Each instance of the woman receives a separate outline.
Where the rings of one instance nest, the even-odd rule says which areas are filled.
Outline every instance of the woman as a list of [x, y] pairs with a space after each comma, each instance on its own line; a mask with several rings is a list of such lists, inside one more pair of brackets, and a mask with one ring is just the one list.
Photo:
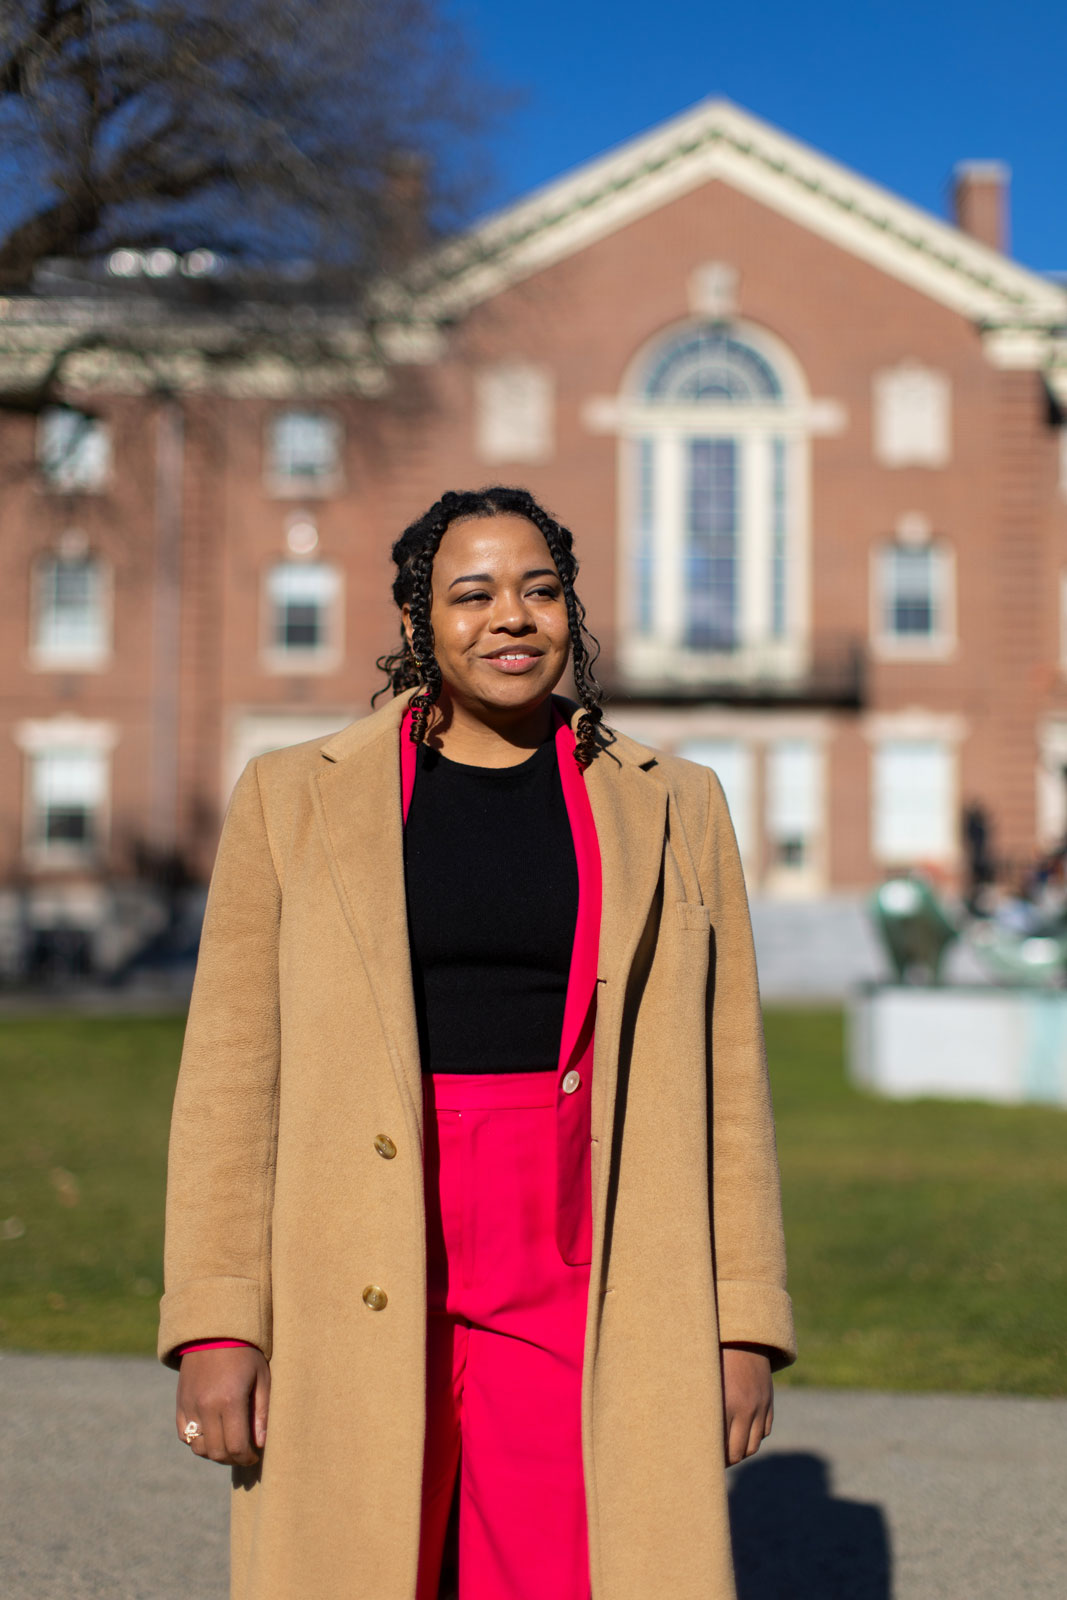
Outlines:
[[[234, 1600], [433, 1600], [458, 1462], [460, 1600], [732, 1600], [724, 1467], [753, 1453], [771, 1427], [771, 1370], [795, 1358], [757, 985], [742, 871], [722, 792], [712, 772], [604, 730], [577, 597], [571, 536], [523, 490], [444, 495], [394, 546], [403, 648], [387, 661], [394, 701], [336, 736], [255, 759], [234, 790], [215, 867], [174, 1110], [160, 1356], [179, 1368], [178, 1429], [196, 1453], [233, 1466], [232, 1581]], [[582, 705], [552, 697], [569, 662]]]

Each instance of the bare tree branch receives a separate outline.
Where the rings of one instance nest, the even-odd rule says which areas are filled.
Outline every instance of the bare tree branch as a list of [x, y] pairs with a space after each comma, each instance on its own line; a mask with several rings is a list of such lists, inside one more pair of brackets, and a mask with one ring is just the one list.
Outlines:
[[395, 175], [399, 159], [415, 160], [424, 175], [428, 229], [439, 232], [455, 220], [491, 96], [479, 82], [438, 0], [226, 0], [0, 0], [0, 136], [9, 155], [0, 162], [0, 290], [31, 289], [36, 268], [52, 256], [92, 261], [136, 237], [164, 240], [177, 251], [225, 246], [230, 255], [261, 265], [295, 256], [347, 271], [355, 291], [397, 258]]

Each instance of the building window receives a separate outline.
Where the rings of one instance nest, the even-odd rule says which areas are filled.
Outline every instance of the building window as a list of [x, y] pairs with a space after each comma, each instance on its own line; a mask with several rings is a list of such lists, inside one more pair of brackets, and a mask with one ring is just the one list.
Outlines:
[[105, 423], [69, 407], [53, 406], [43, 409], [38, 419], [37, 442], [38, 463], [46, 486], [58, 492], [98, 492], [106, 486], [111, 464], [111, 446], [110, 431]]
[[34, 575], [34, 609], [32, 635], [32, 654], [35, 665], [43, 667], [90, 667], [100, 664], [109, 654], [108, 588], [104, 564], [98, 558], [86, 555], [77, 557], [49, 556], [37, 563]]
[[738, 568], [740, 520], [737, 441], [732, 439], [691, 439], [687, 441], [686, 484], [686, 532], [684, 641], [688, 648], [698, 650], [732, 650], [738, 641]]
[[1050, 851], [1058, 850], [1067, 834], [1067, 717], [1054, 714], [1037, 721], [1038, 762], [1036, 772], [1036, 807], [1037, 841], [1040, 848]]
[[897, 540], [883, 545], [876, 553], [874, 569], [874, 643], [879, 652], [898, 656], [912, 654], [928, 655], [930, 651], [951, 645], [954, 630], [952, 585], [953, 567], [950, 551], [941, 543], [910, 543]]
[[771, 634], [776, 641], [786, 636], [787, 606], [787, 456], [785, 441], [776, 437], [772, 442], [772, 504], [771, 508], [772, 530], [771, 573]]
[[336, 569], [323, 563], [285, 562], [277, 565], [269, 572], [267, 583], [268, 619], [268, 654], [277, 669], [287, 671], [304, 664], [320, 671], [332, 667], [339, 657], [339, 618], [340, 579]]
[[477, 374], [475, 382], [475, 443], [479, 458], [485, 462], [542, 462], [551, 458], [554, 450], [554, 386], [551, 372], [541, 366], [519, 361], [510, 361], [484, 368]]
[[820, 746], [812, 739], [786, 738], [770, 742], [766, 755], [766, 823], [772, 866], [794, 872], [811, 867], [820, 830], [823, 806], [822, 783], [822, 754]]
[[873, 847], [875, 856], [884, 863], [902, 865], [951, 859], [956, 851], [955, 802], [955, 768], [953, 747], [941, 739], [901, 739], [880, 741], [873, 750]]
[[763, 402], [779, 402], [782, 398], [781, 381], [768, 360], [748, 344], [710, 324], [689, 331], [671, 341], [652, 364], [645, 382], [645, 395], [649, 400], [673, 403], [706, 403], [747, 404]]
[[46, 853], [65, 856], [91, 854], [101, 843], [103, 813], [107, 790], [107, 756], [99, 750], [57, 747], [34, 754], [31, 759], [31, 843]]
[[268, 431], [268, 483], [277, 494], [333, 493], [340, 487], [342, 479], [342, 430], [340, 420], [330, 413], [305, 410], [289, 410], [275, 415], [270, 421]]
[[639, 362], [631, 389], [620, 405], [622, 448], [627, 452], [623, 612], [629, 624], [620, 643], [620, 659], [627, 678], [669, 682], [798, 674], [806, 641], [806, 535], [803, 485], [806, 481], [806, 403], [792, 362], [757, 331], [703, 323], [670, 337]]
[[635, 578], [635, 625], [639, 634], [648, 638], [654, 631], [656, 602], [655, 581], [655, 455], [653, 441], [644, 439], [637, 441], [635, 452], [637, 472], [636, 505], [636, 532], [634, 552]]
[[906, 362], [875, 374], [873, 381], [873, 447], [875, 458], [881, 465], [893, 468], [912, 466], [941, 467], [948, 464], [951, 453], [951, 390], [947, 375], [911, 362]]
[[928, 548], [917, 549], [891, 545], [883, 554], [884, 627], [887, 634], [902, 638], [929, 638], [937, 632], [937, 600], [933, 552]]
[[752, 809], [754, 791], [752, 750], [744, 740], [731, 738], [707, 738], [683, 741], [677, 747], [675, 754], [713, 769], [723, 788], [742, 859], [748, 864], [751, 858], [754, 836]]

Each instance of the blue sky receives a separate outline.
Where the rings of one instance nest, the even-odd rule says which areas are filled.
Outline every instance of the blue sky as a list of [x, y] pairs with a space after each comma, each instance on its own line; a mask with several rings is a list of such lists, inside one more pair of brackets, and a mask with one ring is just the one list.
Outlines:
[[494, 82], [521, 91], [520, 105], [504, 119], [493, 145], [495, 176], [485, 207], [505, 202], [715, 93], [727, 98], [936, 214], [945, 216], [952, 164], [963, 158], [1002, 159], [1012, 168], [1012, 254], [1032, 269], [1067, 271], [1067, 96], [1067, 0], [1018, 0], [1015, 5], [954, 0], [851, 0], [810, 5], [769, 0], [742, 8], [680, 0], [453, 0], [450, 9], [465, 25], [470, 42]]

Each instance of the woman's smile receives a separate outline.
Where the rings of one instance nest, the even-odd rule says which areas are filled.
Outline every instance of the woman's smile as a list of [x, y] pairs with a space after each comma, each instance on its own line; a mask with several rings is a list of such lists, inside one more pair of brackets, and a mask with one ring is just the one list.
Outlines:
[[512, 646], [499, 648], [481, 658], [493, 670], [514, 674], [529, 671], [543, 657], [543, 652], [531, 646]]

